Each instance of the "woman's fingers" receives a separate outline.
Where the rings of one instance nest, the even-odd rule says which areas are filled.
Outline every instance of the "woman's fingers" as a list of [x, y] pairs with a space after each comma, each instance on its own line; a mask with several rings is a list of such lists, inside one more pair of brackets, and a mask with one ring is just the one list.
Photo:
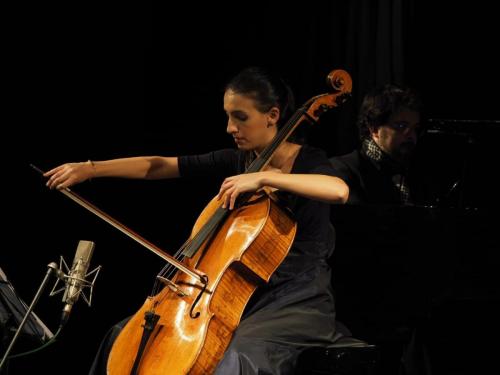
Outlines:
[[50, 177], [47, 182], [46, 185], [51, 189], [55, 188], [60, 189], [66, 188], [77, 183], [82, 181], [86, 179], [81, 168], [80, 164], [76, 163], [67, 163], [50, 171], [46, 173]]
[[[228, 177], [230, 178], [226, 178], [222, 184], [218, 194], [218, 200], [220, 200], [227, 192], [230, 189], [234, 186], [234, 182], [232, 177]], [[224, 205], [223, 206], [225, 209]]]
[[260, 188], [258, 176], [257, 174], [243, 174], [226, 178], [222, 184], [220, 190], [218, 194], [218, 199], [224, 198], [224, 201], [222, 207], [225, 208], [229, 207], [230, 210], [234, 209], [235, 204], [238, 197], [240, 193], [247, 192], [256, 191]]
[[54, 168], [44, 173], [43, 176], [46, 177], [52, 176], [52, 175], [60, 170], [64, 167], [64, 165], [60, 165], [60, 166]]
[[237, 198], [239, 194], [238, 190], [236, 189], [234, 189], [230, 196], [230, 204], [229, 209], [231, 210], [233, 209]]
[[224, 193], [227, 189], [227, 178], [226, 178], [221, 185], [221, 186], [217, 197], [219, 201], [220, 200], [224, 194]]
[[58, 184], [60, 180], [62, 175], [62, 171], [60, 170], [51, 175], [51, 176], [47, 182], [46, 185], [51, 189], [53, 189]]
[[67, 186], [64, 186], [64, 184], [67, 180], [68, 178], [68, 173], [63, 171], [61, 171], [61, 172], [53, 176], [54, 178], [51, 183], [49, 187], [52, 189], [54, 188], [61, 189]]
[[236, 200], [239, 195], [239, 191], [236, 187], [232, 187], [232, 188], [225, 191], [225, 194], [223, 198], [223, 202], [222, 207], [225, 208], [229, 208], [229, 210], [233, 210], [235, 206]]

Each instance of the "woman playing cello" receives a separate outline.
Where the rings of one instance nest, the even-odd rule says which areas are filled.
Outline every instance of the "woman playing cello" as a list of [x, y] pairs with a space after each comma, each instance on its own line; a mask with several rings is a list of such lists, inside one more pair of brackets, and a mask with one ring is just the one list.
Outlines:
[[[45, 173], [50, 188], [63, 189], [91, 178], [110, 177], [153, 179], [215, 175], [225, 178], [220, 188], [218, 197], [222, 200], [222, 206], [232, 210], [241, 194], [255, 192], [265, 187], [278, 195], [292, 211], [297, 225], [296, 235], [288, 254], [268, 283], [258, 287], [244, 310], [241, 320], [223, 357], [215, 370], [216, 374], [291, 374], [300, 350], [310, 345], [327, 345], [333, 342], [335, 334], [335, 311], [330, 279], [330, 270], [326, 260], [333, 249], [333, 238], [329, 218], [329, 203], [345, 203], [348, 197], [348, 187], [341, 179], [334, 177], [329, 163], [323, 152], [315, 148], [286, 141], [281, 143], [264, 169], [260, 172], [244, 174], [246, 167], [273, 139], [293, 111], [293, 96], [289, 87], [279, 78], [260, 68], [246, 68], [227, 84], [224, 95], [224, 109], [228, 118], [226, 130], [233, 138], [238, 148], [221, 150], [202, 155], [171, 157], [152, 156], [148, 157], [134, 157], [100, 161], [63, 164]], [[107, 356], [118, 331], [116, 326], [104, 342], [92, 367], [91, 373], [105, 373]]]

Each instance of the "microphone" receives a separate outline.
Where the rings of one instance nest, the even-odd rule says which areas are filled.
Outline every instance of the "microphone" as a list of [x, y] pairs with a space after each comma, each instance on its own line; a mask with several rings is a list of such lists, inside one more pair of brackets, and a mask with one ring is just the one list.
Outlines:
[[63, 309], [61, 320], [61, 326], [63, 326], [67, 321], [72, 309], [73, 305], [78, 300], [83, 288], [94, 283], [89, 283], [86, 279], [88, 269], [95, 245], [95, 243], [91, 241], [80, 240], [76, 252], [71, 269], [66, 277], [66, 288], [62, 300], [65, 305]]

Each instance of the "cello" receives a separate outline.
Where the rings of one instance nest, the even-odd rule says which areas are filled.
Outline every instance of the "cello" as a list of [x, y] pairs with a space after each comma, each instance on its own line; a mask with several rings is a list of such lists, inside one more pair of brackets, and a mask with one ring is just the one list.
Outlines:
[[[107, 374], [203, 374], [212, 373], [224, 354], [239, 323], [244, 309], [253, 293], [260, 284], [268, 282], [271, 276], [286, 257], [295, 237], [296, 224], [286, 209], [282, 208], [274, 194], [264, 189], [256, 193], [244, 194], [238, 198], [237, 206], [233, 211], [223, 207], [217, 196], [205, 208], [194, 225], [191, 236], [173, 257], [168, 255], [119, 224], [115, 226], [159, 255], [168, 263], [157, 276], [153, 290], [143, 305], [129, 320], [113, 344], [107, 363]], [[315, 123], [321, 114], [345, 101], [352, 88], [351, 78], [346, 71], [334, 70], [328, 76], [328, 81], [335, 92], [313, 97], [298, 110], [279, 131], [273, 140], [246, 169], [245, 173], [259, 172], [266, 167], [277, 149], [303, 121]], [[66, 194], [70, 193], [69, 189], [63, 189]]]

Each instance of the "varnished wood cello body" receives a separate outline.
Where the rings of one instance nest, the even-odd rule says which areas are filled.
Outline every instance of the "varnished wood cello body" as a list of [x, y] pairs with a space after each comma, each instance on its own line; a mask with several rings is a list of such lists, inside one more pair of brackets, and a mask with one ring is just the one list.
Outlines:
[[[115, 375], [143, 374], [147, 375], [166, 374], [212, 374], [223, 355], [239, 322], [245, 306], [258, 285], [269, 280], [272, 274], [285, 258], [293, 242], [296, 230], [296, 224], [285, 209], [281, 208], [272, 195], [263, 192], [239, 199], [238, 207], [232, 211], [221, 208], [221, 202], [214, 198], [204, 210], [195, 224], [192, 236], [174, 257], [184, 266], [165, 268], [157, 277], [157, 287], [138, 312], [131, 318], [114, 343], [109, 356], [107, 367], [108, 374]], [[278, 147], [302, 121], [314, 122], [325, 111], [342, 103], [350, 92], [352, 85], [350, 77], [346, 71], [334, 70], [327, 78], [337, 92], [314, 97], [295, 113], [271, 143], [247, 169], [246, 173], [258, 172], [265, 167]]]
[[[295, 234], [296, 226], [289, 216], [270, 199], [263, 195], [257, 202], [236, 209], [225, 221], [212, 240], [209, 247], [211, 251], [201, 251], [187, 262], [195, 268], [204, 271], [209, 281], [206, 289], [193, 312], [200, 315], [195, 318], [191, 317], [191, 308], [201, 289], [200, 282], [188, 275], [179, 273], [174, 281], [185, 295], [172, 288], [166, 287], [156, 296], [149, 298], [124, 329], [114, 344], [108, 363], [108, 373], [113, 374], [130, 374], [142, 335], [145, 313], [153, 309], [160, 317], [147, 346], [141, 362], [139, 374], [211, 374], [220, 360], [238, 324], [245, 305], [258, 284], [269, 279], [271, 275], [287, 254]], [[194, 229], [199, 230], [200, 225], [219, 208], [220, 202], [214, 199], [202, 213]]]

